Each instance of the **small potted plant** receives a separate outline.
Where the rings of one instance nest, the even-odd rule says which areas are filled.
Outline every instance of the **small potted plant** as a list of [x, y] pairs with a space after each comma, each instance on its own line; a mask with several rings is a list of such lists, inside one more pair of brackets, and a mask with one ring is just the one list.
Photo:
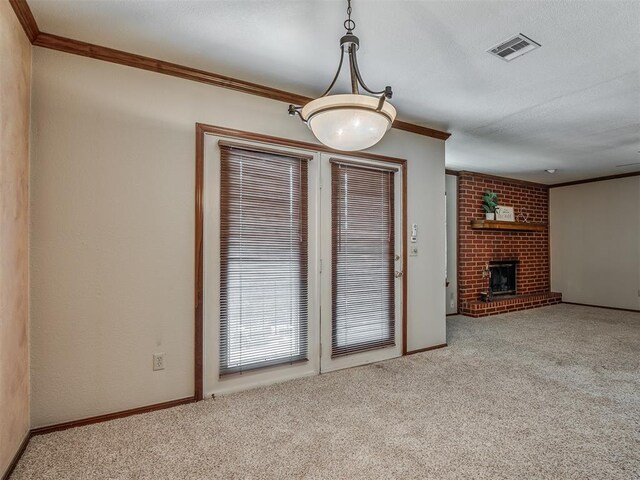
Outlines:
[[495, 212], [498, 205], [498, 197], [496, 193], [491, 191], [486, 191], [483, 197], [483, 201], [482, 206], [485, 211], [487, 220], [495, 220]]

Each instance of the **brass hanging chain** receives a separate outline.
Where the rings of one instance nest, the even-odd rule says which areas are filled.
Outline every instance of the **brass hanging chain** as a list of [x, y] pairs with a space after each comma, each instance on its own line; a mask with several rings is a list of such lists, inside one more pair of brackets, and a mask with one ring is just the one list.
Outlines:
[[347, 0], [348, 5], [347, 10], [347, 15], [348, 17], [346, 21], [345, 19], [344, 25], [345, 29], [346, 29], [348, 34], [351, 34], [354, 29], [355, 29], [356, 25], [354, 21], [351, 18], [352, 9], [351, 4], [351, 0]]

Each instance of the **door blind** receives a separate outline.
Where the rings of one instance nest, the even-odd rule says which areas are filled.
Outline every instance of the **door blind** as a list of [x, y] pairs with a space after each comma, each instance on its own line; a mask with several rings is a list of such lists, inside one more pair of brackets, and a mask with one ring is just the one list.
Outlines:
[[394, 169], [364, 166], [331, 159], [332, 235], [332, 357], [340, 356], [395, 345], [394, 275]]
[[220, 375], [239, 372], [307, 359], [308, 301], [308, 157], [221, 142], [221, 210], [220, 241], [221, 245], [220, 294]]

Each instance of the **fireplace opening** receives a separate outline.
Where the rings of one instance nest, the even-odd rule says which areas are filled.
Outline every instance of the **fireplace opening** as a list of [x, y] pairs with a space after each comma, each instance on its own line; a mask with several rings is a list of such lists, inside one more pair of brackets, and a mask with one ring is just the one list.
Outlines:
[[518, 260], [508, 260], [506, 261], [493, 261], [489, 262], [490, 275], [490, 285], [492, 295], [516, 295], [516, 288], [517, 268]]

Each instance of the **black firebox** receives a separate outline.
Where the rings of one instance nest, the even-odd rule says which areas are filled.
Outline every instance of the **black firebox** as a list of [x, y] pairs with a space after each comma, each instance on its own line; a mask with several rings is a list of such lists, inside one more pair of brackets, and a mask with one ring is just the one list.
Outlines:
[[490, 285], [492, 296], [501, 295], [516, 295], [517, 289], [516, 281], [517, 279], [517, 270], [518, 260], [506, 260], [502, 261], [493, 261], [489, 262], [490, 278]]

